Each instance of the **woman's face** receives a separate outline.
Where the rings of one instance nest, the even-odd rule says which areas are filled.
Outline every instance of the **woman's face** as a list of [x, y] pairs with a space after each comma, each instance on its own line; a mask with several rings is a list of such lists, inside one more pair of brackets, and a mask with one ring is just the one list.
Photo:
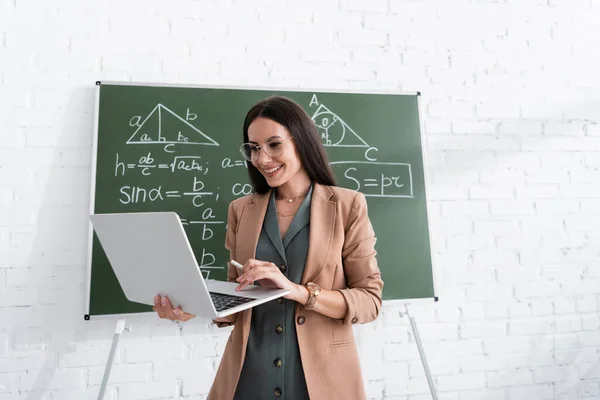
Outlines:
[[[253, 157], [252, 162], [253, 166], [257, 168], [265, 178], [269, 187], [278, 187], [288, 182], [299, 174], [305, 174], [304, 170], [293, 139], [289, 131], [282, 125], [270, 119], [262, 117], [258, 117], [248, 126], [248, 136], [249, 142], [257, 146], [261, 146], [260, 151]], [[268, 151], [272, 155], [267, 155]]]

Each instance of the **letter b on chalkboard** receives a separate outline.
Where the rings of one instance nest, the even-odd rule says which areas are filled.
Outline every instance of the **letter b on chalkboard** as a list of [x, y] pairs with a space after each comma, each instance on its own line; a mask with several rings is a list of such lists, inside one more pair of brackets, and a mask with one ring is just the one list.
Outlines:
[[211, 239], [214, 235], [214, 233], [212, 229], [210, 228], [205, 224], [203, 227], [202, 239], [203, 241]]

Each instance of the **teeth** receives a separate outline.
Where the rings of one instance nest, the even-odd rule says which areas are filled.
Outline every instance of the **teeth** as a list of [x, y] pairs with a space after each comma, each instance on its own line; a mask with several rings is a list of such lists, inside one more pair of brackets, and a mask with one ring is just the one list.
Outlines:
[[280, 166], [270, 169], [265, 169], [263, 170], [267, 173], [271, 173], [274, 172], [282, 167]]

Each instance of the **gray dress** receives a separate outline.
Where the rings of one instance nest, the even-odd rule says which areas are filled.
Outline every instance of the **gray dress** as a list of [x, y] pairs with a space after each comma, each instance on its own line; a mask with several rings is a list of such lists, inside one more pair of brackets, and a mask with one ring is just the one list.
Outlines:
[[[252, 311], [251, 325], [245, 359], [234, 398], [236, 400], [278, 399], [297, 400], [305, 400], [309, 398], [299, 350], [295, 326], [295, 302], [284, 298], [254, 307]], [[275, 202], [275, 190], [271, 195], [256, 250], [256, 259], [274, 262], [291, 282], [299, 284], [303, 274], [308, 251], [309, 238], [310, 207], [312, 192], [312, 187], [296, 213], [282, 241], [281, 240]]]

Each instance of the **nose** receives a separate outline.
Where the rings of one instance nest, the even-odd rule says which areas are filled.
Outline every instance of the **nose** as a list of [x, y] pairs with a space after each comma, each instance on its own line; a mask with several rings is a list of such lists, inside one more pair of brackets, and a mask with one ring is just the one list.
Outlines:
[[261, 148], [258, 154], [256, 161], [256, 163], [260, 165], [263, 158], [264, 156], [264, 161], [267, 162], [271, 160], [273, 158], [269, 155], [268, 155], [264, 149], [265, 148]]

